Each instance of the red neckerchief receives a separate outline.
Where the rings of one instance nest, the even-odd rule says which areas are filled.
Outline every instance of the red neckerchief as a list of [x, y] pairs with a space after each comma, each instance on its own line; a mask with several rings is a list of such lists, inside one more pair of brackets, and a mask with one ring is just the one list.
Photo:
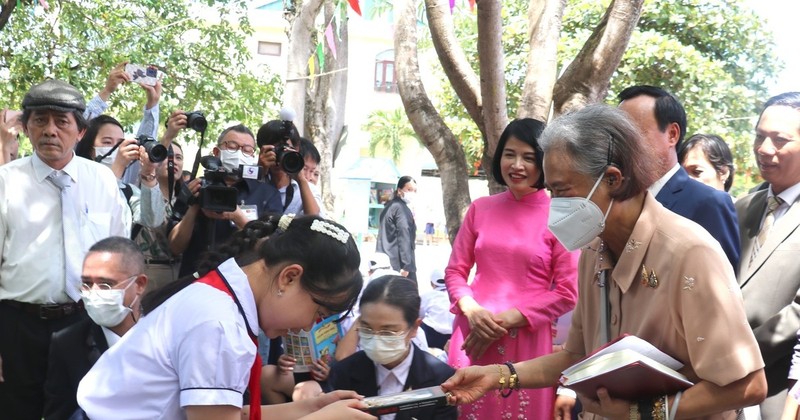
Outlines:
[[[250, 394], [250, 420], [261, 420], [260, 399], [261, 401], [260, 381], [262, 361], [260, 356], [257, 351], [255, 360], [251, 369], [248, 387]], [[237, 298], [227, 282], [216, 269], [209, 272], [204, 276], [196, 281], [208, 285], [226, 293], [234, 300], [238, 307], [241, 314], [245, 321], [245, 325], [248, 325], [242, 308]], [[258, 338], [248, 327], [248, 332], [256, 347], [258, 347]]]

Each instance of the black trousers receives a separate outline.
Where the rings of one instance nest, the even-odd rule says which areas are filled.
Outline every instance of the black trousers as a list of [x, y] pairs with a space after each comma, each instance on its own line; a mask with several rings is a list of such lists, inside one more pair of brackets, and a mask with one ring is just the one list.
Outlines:
[[56, 320], [43, 320], [36, 316], [23, 312], [0, 301], [0, 357], [2, 357], [2, 375], [5, 381], [0, 383], [0, 417], [17, 420], [38, 420], [42, 418], [44, 403], [44, 393], [43, 388], [47, 370], [49, 346], [52, 333], [57, 331], [83, 319], [87, 315], [82, 311]]

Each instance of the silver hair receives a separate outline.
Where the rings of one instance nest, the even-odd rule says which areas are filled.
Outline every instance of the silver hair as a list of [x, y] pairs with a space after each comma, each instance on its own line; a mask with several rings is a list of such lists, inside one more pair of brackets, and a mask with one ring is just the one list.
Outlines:
[[643, 145], [643, 140], [639, 130], [623, 111], [606, 105], [593, 104], [571, 113], [560, 116], [547, 126], [541, 136], [539, 142], [545, 154], [552, 151], [563, 151], [569, 156], [576, 172], [594, 178], [598, 177], [611, 165], [616, 166], [622, 173], [624, 184], [612, 195], [614, 199], [625, 200], [641, 192], [657, 179], [647, 168], [647, 164], [653, 162], [654, 157], [652, 151]]

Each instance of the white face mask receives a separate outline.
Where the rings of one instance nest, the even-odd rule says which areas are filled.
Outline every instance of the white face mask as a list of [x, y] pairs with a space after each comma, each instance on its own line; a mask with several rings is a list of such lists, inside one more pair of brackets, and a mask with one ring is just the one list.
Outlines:
[[416, 196], [416, 192], [410, 191], [406, 191], [401, 198], [405, 203], [410, 205], [411, 204], [415, 201]]
[[603, 178], [604, 174], [596, 181], [587, 198], [575, 197], [555, 197], [551, 199], [550, 210], [548, 220], [548, 228], [567, 250], [574, 251], [588, 244], [604, 230], [606, 219], [613, 203], [613, 198], [605, 215], [604, 215], [598, 206], [590, 200], [591, 197]]
[[[82, 290], [81, 295], [87, 313], [92, 320], [97, 324], [108, 328], [117, 326], [132, 312], [132, 308], [124, 306], [124, 299], [125, 291], [135, 282], [131, 281], [124, 289], [112, 289], [104, 290], [94, 288], [88, 291]], [[138, 294], [131, 305], [132, 306], [136, 301]], [[135, 277], [130, 278], [135, 280]]]
[[[110, 167], [113, 163], [116, 157], [118, 151], [118, 147], [110, 154], [101, 160], [100, 163]], [[100, 146], [95, 148], [95, 156], [100, 157], [106, 155], [112, 148], [112, 146]]]
[[241, 150], [237, 151], [234, 151], [222, 149], [221, 152], [220, 159], [223, 167], [227, 170], [231, 172], [238, 170], [240, 165], [245, 165], [252, 166], [256, 164], [256, 156], [246, 156]]
[[385, 365], [399, 360], [405, 353], [408, 349], [408, 344], [405, 339], [407, 334], [396, 336], [383, 336], [361, 332], [359, 330], [360, 346], [370, 360], [378, 364]]

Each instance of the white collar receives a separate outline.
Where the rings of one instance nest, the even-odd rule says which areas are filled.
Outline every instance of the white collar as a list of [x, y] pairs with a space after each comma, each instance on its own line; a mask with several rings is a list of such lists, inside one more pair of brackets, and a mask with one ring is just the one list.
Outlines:
[[406, 383], [414, 353], [414, 345], [409, 342], [409, 350], [408, 355], [404, 358], [402, 362], [390, 370], [379, 364], [374, 362], [376, 369], [376, 382], [379, 387], [384, 382], [389, 374], [392, 373], [403, 386]]
[[105, 337], [108, 347], [109, 348], [113, 347], [121, 338], [122, 337], [118, 335], [107, 327], [101, 326], [102, 331]]
[[236, 297], [241, 305], [245, 315], [245, 319], [250, 329], [254, 334], [258, 334], [259, 328], [255, 299], [247, 277], [246, 275], [236, 262], [234, 258], [230, 258], [218, 266], [217, 268], [228, 283]]
[[[783, 204], [780, 206], [791, 206], [800, 196], [800, 183], [797, 183], [776, 195], [783, 200]], [[775, 196], [771, 184], [768, 189], [767, 198]]]
[[[34, 152], [32, 155], [31, 160], [36, 179], [40, 182], [44, 181], [53, 171], [58, 171], [48, 165]], [[78, 165], [76, 162], [77, 157], [73, 151], [73, 156], [64, 168], [63, 167], [60, 171], [66, 173], [71, 177], [73, 181], [77, 183]]]
[[676, 163], [671, 169], [660, 178], [653, 183], [649, 188], [648, 186], [648, 191], [655, 197], [672, 177], [677, 173], [680, 168], [680, 164]]

